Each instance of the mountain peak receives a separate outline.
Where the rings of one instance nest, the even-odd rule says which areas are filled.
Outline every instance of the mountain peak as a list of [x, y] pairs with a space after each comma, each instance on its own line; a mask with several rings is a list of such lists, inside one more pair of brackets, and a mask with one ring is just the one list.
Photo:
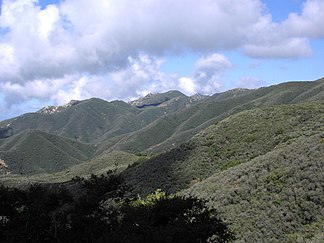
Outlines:
[[163, 93], [150, 93], [145, 96], [140, 98], [136, 100], [130, 101], [129, 104], [141, 108], [147, 106], [157, 106], [171, 99], [179, 97], [187, 97], [179, 91], [173, 90]]
[[62, 106], [48, 106], [43, 108], [38, 111], [37, 112], [37, 113], [50, 114], [56, 113], [61, 111], [65, 109], [73, 106], [78, 104], [82, 102], [83, 101], [76, 100], [72, 100], [66, 104]]
[[191, 102], [195, 102], [206, 98], [209, 97], [207, 95], [203, 95], [199, 93], [197, 93], [189, 97], [191, 101]]

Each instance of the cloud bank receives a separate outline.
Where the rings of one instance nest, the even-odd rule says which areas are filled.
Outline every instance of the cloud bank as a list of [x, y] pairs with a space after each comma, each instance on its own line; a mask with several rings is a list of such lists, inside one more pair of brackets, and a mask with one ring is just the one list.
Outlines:
[[[281, 23], [274, 23], [264, 4], [259, 0], [191, 0], [157, 0], [153, 1], [143, 0], [134, 1], [128, 0], [66, 0], [42, 9], [37, 0], [4, 0], [1, 7], [0, 26], [0, 90], [5, 96], [6, 103], [10, 105], [34, 99], [62, 104], [70, 99], [82, 99], [94, 96], [109, 99], [130, 99], [147, 92], [177, 89], [189, 94], [198, 92], [211, 93], [221, 90], [223, 86], [222, 76], [225, 71], [233, 67], [229, 59], [219, 53], [225, 50], [238, 50], [250, 57], [261, 59], [272, 58], [298, 58], [310, 56], [312, 52], [309, 42], [311, 38], [324, 38], [324, 0], [308, 0], [304, 2], [301, 14], [292, 13]], [[187, 77], [162, 72], [163, 55], [179, 55], [187, 52], [196, 52], [202, 57], [195, 63], [195, 69]]]

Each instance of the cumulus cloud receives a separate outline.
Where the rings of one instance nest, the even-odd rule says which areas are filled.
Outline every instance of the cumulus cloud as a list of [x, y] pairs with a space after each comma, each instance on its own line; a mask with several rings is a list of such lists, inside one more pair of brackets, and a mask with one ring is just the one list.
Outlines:
[[232, 67], [231, 62], [224, 56], [220, 54], [213, 54], [198, 59], [195, 65], [195, 69], [189, 76], [181, 76], [177, 74], [169, 74], [161, 71], [161, 67], [163, 60], [146, 55], [140, 55], [135, 58], [129, 57], [127, 63], [124, 68], [98, 75], [81, 74], [67, 75], [62, 78], [46, 80], [39, 79], [27, 82], [21, 84], [8, 82], [0, 84], [0, 89], [7, 94], [5, 98], [8, 104], [13, 104], [18, 102], [27, 101], [34, 98], [45, 101], [49, 99], [59, 106], [66, 103], [72, 99], [87, 99], [95, 96], [100, 98], [121, 99], [129, 100], [142, 95], [152, 92], [159, 92], [171, 90], [179, 90], [188, 95], [192, 95], [199, 92], [206, 94], [210, 94], [222, 89], [223, 80], [221, 80], [222, 74], [228, 69]]
[[191, 78], [196, 81], [196, 91], [200, 93], [207, 94], [211, 94], [222, 89], [224, 81], [221, 78], [223, 73], [234, 65], [223, 55], [214, 52], [214, 54], [207, 56], [198, 59], [195, 65], [195, 70]]
[[[128, 99], [149, 91], [164, 91], [170, 89], [179, 89], [189, 94], [196, 92], [209, 93], [220, 90], [223, 84], [222, 76], [224, 71], [233, 66], [225, 56], [213, 53], [223, 50], [240, 50], [247, 55], [256, 58], [297, 58], [311, 55], [309, 38], [323, 38], [324, 0], [305, 0], [301, 14], [291, 13], [283, 23], [274, 23], [264, 4], [259, 0], [202, 0], [198, 1], [178, 0], [133, 1], [129, 0], [66, 0], [54, 5], [49, 5], [43, 9], [39, 6], [38, 0], [3, 0], [1, 7], [0, 26], [0, 89], [6, 96], [6, 101], [11, 104], [31, 99], [52, 100], [58, 103], [71, 98], [85, 98], [96, 96], [108, 99], [119, 98]], [[175, 55], [189, 51], [194, 52], [202, 56], [197, 62], [192, 73], [186, 77], [160, 72], [164, 54]]]
[[287, 31], [288, 35], [292, 35], [297, 37], [301, 37], [324, 38], [324, 0], [307, 0], [303, 5], [303, 10], [301, 14], [293, 13], [289, 14], [288, 18], [283, 22], [283, 28]]
[[3, 42], [14, 60], [15, 71], [10, 76], [5, 69], [0, 69], [0, 77], [18, 82], [28, 79], [56, 77], [77, 72], [83, 72], [96, 73], [119, 68], [127, 64], [127, 58], [144, 52], [150, 55], [160, 56], [165, 53], [178, 53], [188, 50], [202, 52], [212, 51], [216, 49], [230, 49], [239, 46], [245, 35], [245, 30], [259, 18], [262, 5], [259, 1], [252, 0], [224, 1], [217, 1], [203, 0], [198, 2], [181, 0], [136, 1], [124, 0], [117, 1], [107, 0], [96, 0], [92, 1], [84, 0], [70, 0], [64, 1], [59, 5], [48, 5], [44, 10], [39, 7], [36, 0], [4, 0], [2, 6], [1, 21], [1, 27], [8, 30]]

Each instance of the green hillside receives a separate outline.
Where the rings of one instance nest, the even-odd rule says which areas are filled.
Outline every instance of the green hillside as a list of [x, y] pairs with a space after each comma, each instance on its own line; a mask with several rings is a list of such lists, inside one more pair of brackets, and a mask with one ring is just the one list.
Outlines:
[[130, 165], [143, 160], [144, 158], [131, 154], [124, 152], [119, 151], [115, 151], [110, 153], [105, 153], [99, 156], [83, 162], [63, 168], [62, 167], [60, 171], [54, 172], [44, 169], [43, 171], [35, 174], [23, 174], [23, 175], [12, 173], [4, 176], [0, 176], [0, 182], [4, 184], [9, 185], [15, 186], [20, 185], [20, 186], [29, 185], [33, 183], [60, 183], [69, 181], [73, 178], [77, 176], [88, 177], [92, 174], [98, 174], [96, 175], [105, 174], [109, 170], [115, 170], [120, 171], [126, 169]]
[[131, 105], [139, 108], [152, 107], [163, 106], [167, 106], [167, 104], [174, 103], [175, 100], [186, 100], [188, 97], [182, 93], [178, 91], [169, 91], [165, 93], [154, 93], [156, 94], [151, 93], [140, 99], [129, 102]]
[[324, 79], [312, 82], [290, 82], [253, 90], [243, 89], [236, 89], [206, 97], [196, 96], [188, 97], [176, 91], [159, 94], [151, 94], [141, 99], [128, 103], [121, 101], [108, 102], [98, 99], [75, 101], [60, 107], [47, 107], [36, 113], [26, 114], [0, 123], [1, 132], [0, 147], [0, 182], [7, 185], [22, 186], [31, 183], [59, 183], [66, 182], [77, 176], [88, 177], [91, 173], [100, 174], [115, 168], [125, 180], [126, 188], [131, 188], [130, 194], [143, 196], [155, 192], [158, 188], [168, 193], [195, 196], [207, 200], [209, 207], [215, 207], [223, 220], [227, 221], [237, 237], [238, 242], [324, 242], [324, 186]]
[[[253, 90], [237, 89], [216, 94], [210, 97], [203, 97], [199, 95], [188, 97], [177, 91], [172, 91], [160, 94], [152, 94], [129, 104], [122, 101], [115, 101], [109, 102], [94, 98], [82, 101], [72, 101], [67, 105], [59, 107], [47, 107], [36, 113], [31, 113], [1, 122], [0, 127], [11, 128], [10, 133], [16, 134], [8, 138], [0, 139], [1, 157], [14, 173], [42, 173], [63, 171], [73, 165], [92, 160], [113, 152], [122, 151], [128, 154], [148, 155], [152, 156], [175, 149], [167, 153], [171, 164], [176, 160], [178, 164], [187, 163], [194, 165], [199, 159], [204, 164], [205, 172], [198, 168], [193, 176], [180, 166], [175, 168], [166, 166], [171, 172], [167, 175], [179, 177], [175, 186], [164, 185], [175, 191], [193, 181], [198, 181], [208, 176], [217, 169], [217, 154], [215, 155], [210, 146], [214, 146], [215, 150], [219, 149], [217, 144], [208, 144], [199, 147], [199, 151], [195, 151], [197, 138], [193, 139], [188, 143], [178, 146], [189, 140], [194, 136], [211, 125], [217, 123], [225, 124], [227, 118], [233, 119], [238, 112], [276, 105], [302, 103], [312, 101], [323, 101], [324, 93], [324, 79], [312, 82], [291, 82]], [[259, 138], [258, 143], [264, 144], [264, 149], [247, 147], [241, 142], [223, 149], [220, 160], [224, 161], [227, 155], [231, 164], [242, 163], [251, 158], [270, 151], [273, 144], [272, 140], [259, 140], [268, 134], [262, 134], [252, 131], [247, 131], [251, 134], [245, 140], [253, 140], [253, 136]], [[66, 146], [57, 146], [55, 142], [42, 141], [36, 133], [36, 131], [46, 132], [46, 136], [57, 139], [59, 144], [70, 144]], [[85, 151], [74, 150], [73, 142], [87, 143]], [[293, 129], [300, 129], [283, 119], [282, 126], [291, 125], [283, 133]], [[249, 151], [245, 156], [231, 157], [231, 153], [240, 153], [245, 149]], [[262, 116], [258, 121], [247, 120], [247, 125], [254, 122], [263, 124]], [[194, 154], [188, 161], [183, 156], [187, 157], [190, 151]], [[245, 117], [242, 117], [240, 124], [245, 123]], [[269, 114], [270, 118], [275, 115], [276, 111]], [[34, 128], [35, 132], [30, 134], [29, 130]], [[282, 128], [278, 128], [275, 132], [280, 133]], [[291, 114], [293, 121], [296, 114]], [[184, 176], [188, 181], [181, 181]], [[91, 154], [87, 151], [91, 147]], [[73, 140], [62, 139], [66, 137]], [[36, 152], [30, 152], [37, 148]], [[48, 168], [46, 164], [51, 164]], [[268, 113], [267, 109], [264, 113]], [[45, 153], [41, 151], [49, 151]]]
[[48, 110], [44, 109], [37, 113], [29, 113], [0, 123], [0, 127], [11, 127], [15, 134], [27, 129], [35, 129], [85, 142], [95, 143], [99, 144], [98, 154], [107, 150], [120, 150], [133, 153], [144, 152], [154, 154], [169, 150], [186, 141], [203, 129], [231, 115], [244, 110], [279, 104], [289, 104], [309, 101], [324, 100], [324, 79], [313, 82], [290, 82], [254, 90], [238, 89], [216, 94], [211, 97], [205, 97], [195, 96], [201, 98], [188, 97], [177, 91], [172, 91], [160, 94], [153, 94], [128, 104], [121, 101], [108, 102], [98, 99], [91, 99], [80, 102], [73, 102], [69, 105], [62, 107], [53, 107]]
[[322, 242], [324, 225], [324, 193], [323, 189], [324, 181], [324, 106], [323, 102], [288, 105], [279, 105], [246, 111], [233, 115], [202, 131], [186, 143], [177, 148], [153, 158], [123, 172], [128, 184], [134, 189], [133, 194], [145, 195], [152, 192], [157, 188], [173, 193], [179, 192], [184, 195], [196, 196], [208, 200], [210, 206], [216, 208], [220, 213], [222, 218], [228, 222], [238, 238], [239, 242], [259, 242], [261, 238], [267, 242]]
[[322, 134], [308, 137], [304, 135], [284, 147], [277, 148], [270, 152], [242, 164], [215, 174], [202, 182], [193, 186], [184, 193], [198, 196], [209, 200], [211, 206], [216, 207], [224, 218], [230, 222], [239, 239], [245, 242], [256, 242], [262, 239], [267, 239], [267, 242], [321, 242], [324, 238], [324, 206], [324, 193], [323, 189], [324, 181], [324, 165], [323, 161], [324, 155], [324, 132], [322, 127]]
[[15, 134], [27, 129], [35, 129], [85, 142], [91, 142], [102, 136], [111, 137], [130, 131], [134, 128], [131, 125], [139, 127], [144, 126], [138, 121], [134, 121], [132, 125], [128, 123], [140, 112], [137, 109], [123, 102], [109, 102], [94, 98], [52, 113], [30, 113], [2, 122], [0, 125], [5, 126], [10, 125], [13, 129]]
[[146, 153], [154, 154], [169, 150], [188, 140], [203, 129], [231, 115], [245, 110], [274, 105], [287, 104], [292, 104], [311, 101], [323, 101], [324, 97], [324, 79], [313, 82], [290, 82], [254, 90], [238, 89], [232, 90], [214, 95], [186, 108], [162, 117], [142, 128], [117, 139], [107, 140], [103, 143], [104, 149], [117, 150], [121, 150], [131, 152], [142, 152], [144, 149]]
[[145, 194], [154, 191], [157, 187], [169, 192], [176, 192], [204, 179], [218, 172], [226, 170], [237, 165], [242, 164], [267, 153], [277, 148], [284, 147], [303, 136], [307, 137], [324, 131], [324, 105], [321, 103], [306, 103], [303, 104], [274, 106], [245, 111], [231, 116], [209, 127], [198, 134], [188, 142], [170, 151], [157, 156], [149, 160], [138, 166], [126, 171], [124, 175], [128, 178], [129, 184], [134, 186], [136, 192]]
[[63, 170], [74, 165], [79, 164], [90, 159], [95, 151], [95, 146], [87, 144], [80, 143], [76, 141], [35, 130], [26, 130], [4, 140], [0, 140], [0, 157], [7, 165], [11, 173], [26, 174], [30, 174], [44, 172], [54, 172]]

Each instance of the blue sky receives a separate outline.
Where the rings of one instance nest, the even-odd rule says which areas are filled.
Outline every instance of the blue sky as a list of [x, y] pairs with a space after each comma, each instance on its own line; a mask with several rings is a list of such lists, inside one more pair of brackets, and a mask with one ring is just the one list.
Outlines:
[[145, 95], [150, 92], [162, 92], [176, 88], [189, 96], [195, 93], [211, 94], [238, 87], [255, 88], [292, 80], [314, 80], [324, 77], [324, 0], [199, 0], [156, 0], [152, 1], [140, 0], [136, 1], [128, 0], [67, 0], [63, 1], [47, 0], [0, 0], [1, 7], [0, 26], [0, 120], [37, 110], [46, 105], [62, 105], [73, 99], [86, 99], [92, 97], [99, 97], [107, 100], [120, 99], [127, 101]]

